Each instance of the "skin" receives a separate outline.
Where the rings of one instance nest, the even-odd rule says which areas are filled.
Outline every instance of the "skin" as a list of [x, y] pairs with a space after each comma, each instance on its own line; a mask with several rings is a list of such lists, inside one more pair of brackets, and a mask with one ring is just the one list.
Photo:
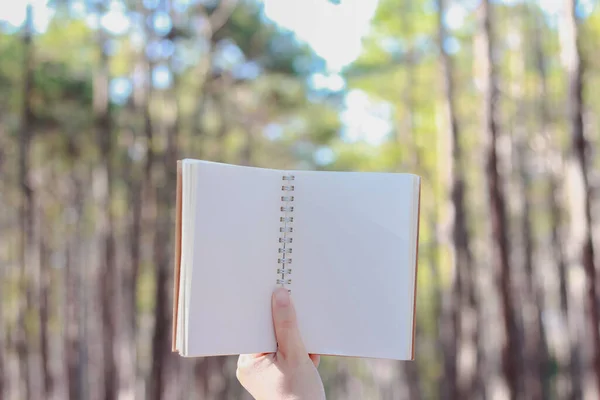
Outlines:
[[323, 384], [317, 369], [320, 359], [319, 355], [308, 355], [298, 329], [295, 310], [290, 296], [287, 290], [279, 287], [272, 295], [272, 310], [275, 333], [278, 345], [277, 353], [249, 354], [240, 355], [237, 368], [236, 375], [243, 387], [257, 400], [325, 400], [325, 394]]

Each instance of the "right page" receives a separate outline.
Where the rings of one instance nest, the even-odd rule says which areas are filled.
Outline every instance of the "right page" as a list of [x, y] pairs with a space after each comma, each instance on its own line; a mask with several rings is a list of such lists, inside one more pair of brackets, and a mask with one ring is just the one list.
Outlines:
[[304, 342], [309, 353], [406, 360], [413, 358], [415, 295], [420, 185], [420, 177], [409, 174], [294, 171], [294, 204], [292, 282], [289, 286], [297, 309], [298, 321]]

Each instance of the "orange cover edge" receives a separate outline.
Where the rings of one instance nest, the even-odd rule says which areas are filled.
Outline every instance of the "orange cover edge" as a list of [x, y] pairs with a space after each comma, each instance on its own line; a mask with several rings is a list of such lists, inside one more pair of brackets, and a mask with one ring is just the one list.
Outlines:
[[174, 272], [173, 308], [172, 337], [172, 352], [177, 352], [176, 345], [176, 339], [178, 312], [179, 285], [180, 275], [181, 247], [181, 225], [182, 203], [182, 164], [181, 160], [177, 160], [177, 173], [176, 196], [176, 209], [175, 232]]
[[411, 360], [415, 360], [415, 350], [416, 328], [416, 319], [417, 321], [416, 312], [417, 288], [418, 264], [419, 238], [420, 216], [421, 194], [421, 179], [419, 179], [419, 190], [418, 201], [417, 216], [418, 220], [417, 222], [416, 245], [415, 268], [415, 272], [413, 308], [413, 329], [411, 349]]

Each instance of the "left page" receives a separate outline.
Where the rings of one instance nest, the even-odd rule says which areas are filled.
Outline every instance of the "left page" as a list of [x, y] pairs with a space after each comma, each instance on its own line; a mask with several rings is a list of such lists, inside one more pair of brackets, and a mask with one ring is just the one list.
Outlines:
[[[237, 166], [194, 160], [184, 160], [184, 182], [195, 192], [192, 203], [183, 209], [182, 218], [188, 229], [182, 229], [184, 252], [189, 253], [182, 262], [188, 271], [183, 311], [186, 320], [182, 355], [190, 357], [247, 353], [272, 352], [277, 348], [273, 330], [270, 301], [272, 292], [276, 285], [274, 269], [277, 260], [281, 176], [281, 171]], [[191, 176], [186, 177], [186, 170]]]

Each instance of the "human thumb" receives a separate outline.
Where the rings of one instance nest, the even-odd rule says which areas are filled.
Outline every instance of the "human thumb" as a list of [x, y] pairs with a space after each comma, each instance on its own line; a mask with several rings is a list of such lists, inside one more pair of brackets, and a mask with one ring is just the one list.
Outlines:
[[295, 310], [288, 290], [284, 288], [279, 288], [274, 291], [272, 298], [272, 312], [276, 338], [278, 346], [278, 356], [293, 361], [297, 361], [302, 359], [302, 357], [308, 357], [298, 329]]

